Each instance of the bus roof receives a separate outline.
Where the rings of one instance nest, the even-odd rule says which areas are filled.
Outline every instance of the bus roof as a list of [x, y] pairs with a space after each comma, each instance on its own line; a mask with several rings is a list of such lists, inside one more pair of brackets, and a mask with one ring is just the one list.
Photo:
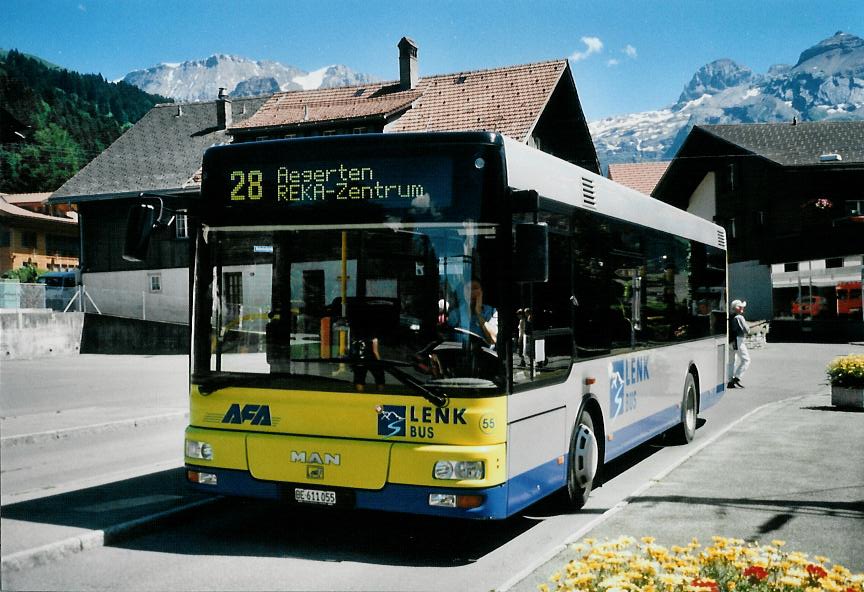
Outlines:
[[506, 167], [509, 186], [517, 190], [534, 189], [542, 196], [584, 209], [660, 230], [726, 250], [725, 230], [720, 226], [570, 163], [511, 139], [504, 136]]

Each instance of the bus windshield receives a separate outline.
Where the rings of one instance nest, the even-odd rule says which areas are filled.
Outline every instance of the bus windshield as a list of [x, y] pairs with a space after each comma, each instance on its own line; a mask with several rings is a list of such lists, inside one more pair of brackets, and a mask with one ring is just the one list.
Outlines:
[[262, 228], [204, 229], [204, 247], [198, 250], [195, 315], [203, 316], [195, 321], [195, 341], [209, 341], [209, 353], [196, 355], [195, 381], [203, 385], [221, 382], [235, 386], [249, 384], [288, 389], [411, 393], [460, 391], [460, 397], [472, 391], [502, 391], [505, 371], [497, 350], [497, 312], [493, 302], [483, 300], [483, 260], [494, 252], [496, 225], [467, 222], [411, 224], [392, 223], [349, 226], [278, 226]]

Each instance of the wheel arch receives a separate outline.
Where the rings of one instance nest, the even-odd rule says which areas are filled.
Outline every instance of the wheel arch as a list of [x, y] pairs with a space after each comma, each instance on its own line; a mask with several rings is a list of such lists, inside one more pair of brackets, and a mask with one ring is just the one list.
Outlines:
[[595, 482], [596, 486], [602, 485], [603, 467], [605, 463], [605, 449], [606, 435], [605, 424], [601, 407], [596, 395], [589, 392], [584, 395], [574, 421], [571, 427], [571, 436], [578, 426], [579, 419], [584, 411], [589, 413], [594, 426], [595, 436], [599, 449], [597, 474], [595, 477]]
[[[692, 375], [694, 380], [696, 392], [696, 409], [697, 415], [701, 409], [701, 388], [700, 383], [701, 383], [699, 371], [697, 366], [695, 362], [691, 361], [688, 367], [687, 373]], [[686, 375], [685, 378], [686, 381]]]

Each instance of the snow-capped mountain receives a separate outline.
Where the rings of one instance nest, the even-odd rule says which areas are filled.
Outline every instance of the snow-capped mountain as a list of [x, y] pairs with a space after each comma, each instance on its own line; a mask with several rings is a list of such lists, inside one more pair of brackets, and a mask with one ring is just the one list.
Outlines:
[[670, 159], [678, 149], [693, 125], [793, 121], [816, 121], [828, 119], [864, 119], [864, 40], [854, 35], [840, 32], [804, 51], [795, 65], [774, 65], [764, 74], [756, 74], [746, 67], [725, 58], [709, 63], [698, 70], [683, 90], [677, 102], [663, 109], [618, 116], [592, 122], [589, 126], [601, 162], [607, 163]]
[[216, 54], [204, 60], [188, 61], [177, 64], [160, 64], [144, 70], [137, 70], [126, 75], [123, 80], [147, 92], [169, 97], [182, 102], [210, 100], [217, 98], [220, 87], [225, 89], [233, 96], [255, 96], [279, 91], [324, 88], [370, 82], [376, 79], [366, 74], [358, 73], [343, 65], [331, 65], [309, 73], [293, 66], [286, 66], [274, 61], [257, 61], [235, 56]]

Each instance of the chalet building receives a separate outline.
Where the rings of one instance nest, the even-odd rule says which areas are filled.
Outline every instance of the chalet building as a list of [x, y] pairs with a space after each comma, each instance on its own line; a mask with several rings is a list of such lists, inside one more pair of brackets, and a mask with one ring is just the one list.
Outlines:
[[797, 122], [778, 124], [715, 125], [695, 126], [652, 194], [657, 198], [724, 226], [727, 233], [731, 297], [747, 300], [749, 319], [771, 319], [771, 335], [776, 339], [845, 341], [864, 338], [861, 305], [862, 260], [864, 245], [864, 122]]
[[77, 215], [66, 208], [49, 207], [44, 203], [50, 197], [50, 193], [32, 193], [30, 194], [0, 194], [0, 274], [29, 265], [41, 271], [64, 271], [78, 267], [79, 239]]
[[[396, 81], [317, 90], [285, 92], [262, 98], [229, 100], [226, 96], [214, 102], [158, 106], [52, 195], [52, 203], [77, 203], [83, 239], [82, 268], [84, 286], [103, 313], [130, 318], [188, 323], [188, 231], [183, 209], [200, 195], [200, 166], [204, 150], [218, 143], [255, 141], [265, 139], [342, 134], [482, 130], [498, 132], [599, 173], [599, 165], [567, 59], [494, 69], [424, 77], [419, 75], [416, 43], [404, 37], [398, 45], [400, 78]], [[153, 237], [147, 261], [133, 264], [122, 259], [127, 212], [142, 192], [159, 194], [168, 208], [180, 212], [161, 236]]]
[[[222, 97], [215, 101], [187, 104], [165, 104], [154, 107], [135, 125], [55, 192], [50, 200], [52, 204], [75, 204], [79, 215], [83, 250], [81, 256], [82, 281], [88, 297], [84, 299], [88, 312], [99, 310], [102, 314], [164, 322], [187, 323], [188, 299], [189, 236], [185, 211], [191, 201], [200, 197], [200, 171], [202, 154], [210, 146], [231, 142], [226, 127], [249, 116], [265, 102], [262, 98], [230, 101]], [[147, 261], [137, 263], [122, 259], [127, 217], [131, 205], [138, 202], [142, 193], [162, 196], [164, 205], [177, 214], [166, 218], [167, 227], [152, 243]]]
[[493, 69], [423, 77], [418, 74], [417, 46], [411, 39], [403, 38], [398, 45], [400, 77], [397, 81], [321, 90], [276, 93], [251, 117], [230, 127], [235, 142], [294, 137], [343, 134], [455, 131], [494, 131], [520, 141], [599, 174], [599, 164], [567, 59]]

